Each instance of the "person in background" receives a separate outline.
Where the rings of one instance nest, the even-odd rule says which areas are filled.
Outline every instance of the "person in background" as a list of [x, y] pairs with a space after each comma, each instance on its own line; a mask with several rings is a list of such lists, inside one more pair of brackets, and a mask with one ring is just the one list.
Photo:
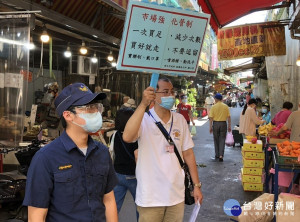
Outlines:
[[126, 103], [127, 103], [130, 98], [129, 96], [124, 96], [123, 99], [123, 103], [120, 108], [121, 109], [126, 107], [125, 104]]
[[260, 119], [256, 114], [255, 109], [257, 103], [256, 99], [250, 99], [248, 103], [248, 104], [245, 105], [241, 114], [240, 113], [240, 118], [239, 133], [244, 135], [243, 136], [245, 139], [245, 136], [256, 136], [256, 125], [259, 125], [264, 123], [265, 121]]
[[271, 121], [271, 115], [269, 103], [264, 103], [262, 106], [262, 107], [261, 111], [263, 115], [262, 118], [265, 122], [264, 124], [269, 124]]
[[[134, 112], [133, 108], [124, 108], [119, 110], [118, 110], [116, 114], [115, 125], [116, 132], [114, 138], [114, 151], [115, 155], [114, 166], [118, 180], [118, 185], [114, 188], [114, 192], [116, 200], [118, 213], [119, 213], [123, 204], [127, 191], [131, 192], [130, 193], [135, 201], [137, 182], [135, 174], [136, 162], [138, 147], [138, 143], [136, 142], [132, 143], [128, 143], [124, 142], [122, 138], [125, 127], [127, 122]], [[137, 222], [138, 220], [138, 212], [137, 215]]]
[[[124, 141], [129, 142], [138, 141], [139, 146], [136, 170], [137, 183], [136, 200], [137, 207], [139, 214], [139, 222], [156, 222], [160, 221], [182, 222], [184, 214], [184, 176], [178, 159], [174, 151], [174, 146], [171, 141], [166, 139], [156, 124], [158, 121], [165, 128], [175, 144], [182, 158], [189, 168], [194, 186], [193, 192], [195, 201], [201, 204], [203, 198], [194, 153], [192, 148], [194, 144], [190, 135], [189, 128], [183, 116], [175, 112], [170, 112], [175, 102], [175, 94], [172, 83], [166, 78], [162, 78], [158, 80], [156, 91], [151, 87], [146, 88], [143, 93], [142, 101], [128, 121], [123, 134]], [[155, 102], [154, 108], [150, 109], [146, 114], [145, 110], [153, 99]]]
[[195, 124], [195, 123], [193, 119], [193, 115], [192, 112], [191, 107], [188, 103], [187, 105], [187, 96], [184, 94], [180, 96], [180, 102], [177, 107], [177, 113], [179, 113], [183, 115], [186, 120], [189, 126], [191, 121], [194, 126]]
[[262, 100], [258, 97], [256, 99], [256, 105], [255, 110], [258, 117], [263, 117], [261, 116], [265, 113], [262, 113], [262, 108], [263, 104]]
[[248, 103], [251, 98], [251, 92], [248, 92], [246, 96], [246, 104], [248, 104]]
[[287, 130], [291, 130], [290, 139], [290, 141], [300, 142], [300, 101], [298, 105], [298, 110], [291, 113], [288, 118], [286, 122], [280, 129], [278, 132], [272, 131], [271, 130], [271, 135], [273, 135], [277, 136], [283, 132]]
[[130, 98], [130, 100], [129, 98], [127, 102], [123, 104], [123, 108], [130, 108], [135, 109], [136, 107], [136, 105], [135, 100]]
[[92, 140], [88, 133], [98, 131], [102, 125], [102, 118], [101, 114], [103, 107], [99, 100], [103, 100], [107, 95], [103, 93], [92, 93], [89, 88], [82, 83], [75, 83], [64, 88], [55, 100], [56, 111], [61, 118], [62, 124], [65, 129], [61, 136], [45, 146], [36, 153], [31, 162], [27, 176], [25, 196], [23, 205], [28, 206], [28, 221], [33, 222], [40, 222], [44, 221], [51, 222], [64, 221], [62, 222], [85, 221], [91, 221], [100, 222], [105, 221], [114, 222], [118, 222], [117, 210], [113, 188], [117, 184], [117, 180], [108, 149], [108, 148], [101, 144]]
[[209, 116], [210, 111], [212, 106], [214, 105], [215, 101], [213, 95], [214, 94], [210, 92], [206, 98], [205, 101], [205, 107], [207, 110], [207, 115]]
[[44, 90], [47, 102], [50, 104], [47, 108], [46, 111], [45, 126], [47, 126], [48, 130], [48, 137], [55, 139], [55, 138], [59, 137], [63, 130], [63, 128], [60, 123], [60, 119], [55, 110], [56, 110], [54, 103], [54, 101], [58, 95], [58, 91], [59, 87], [57, 82], [52, 82], [44, 85]]
[[277, 126], [282, 123], [284, 124], [285, 123], [292, 112], [293, 104], [290, 102], [284, 102], [283, 105], [282, 110], [277, 113], [274, 117], [271, 122], [272, 122], [272, 124]]
[[215, 160], [219, 159], [220, 162], [224, 161], [223, 160], [225, 147], [226, 131], [231, 132], [231, 120], [229, 108], [227, 105], [222, 102], [223, 96], [219, 93], [218, 92], [215, 96], [215, 104], [211, 109], [211, 111], [209, 115], [210, 125], [210, 133], [213, 133], [214, 142], [215, 150], [215, 157], [212, 158]]

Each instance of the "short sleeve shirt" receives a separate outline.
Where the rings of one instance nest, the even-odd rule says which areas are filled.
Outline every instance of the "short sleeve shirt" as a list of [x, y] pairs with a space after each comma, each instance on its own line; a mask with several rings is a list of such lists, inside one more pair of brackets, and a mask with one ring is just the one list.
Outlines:
[[190, 110], [191, 112], [191, 106], [187, 104], [185, 104], [185, 105], [181, 103], [177, 106], [179, 110], [180, 115], [181, 113], [187, 121], [190, 121], [189, 112]]
[[88, 147], [86, 157], [77, 147], [64, 130], [62, 135], [58, 138], [38, 151], [35, 155], [32, 161], [28, 172], [25, 197], [23, 204], [27, 206], [31, 206], [39, 208], [48, 208], [46, 220], [48, 222], [65, 221], [63, 222], [84, 221], [88, 222], [93, 221], [106, 221], [105, 214], [105, 206], [103, 202], [103, 196], [112, 191], [117, 182], [117, 180], [109, 153], [108, 148], [103, 145], [88, 138]]
[[154, 118], [154, 119], [145, 112], [139, 131], [139, 136], [138, 141], [139, 147], [136, 171], [137, 182], [136, 201], [136, 205], [144, 207], [172, 206], [184, 201], [184, 175], [175, 153], [170, 153], [166, 151], [166, 148], [169, 144], [164, 136], [155, 123], [155, 120], [161, 122], [172, 138], [178, 149], [179, 154], [182, 156], [182, 152], [194, 147], [194, 144], [191, 138], [189, 128], [182, 114], [171, 112], [173, 119], [173, 125], [172, 122], [172, 117], [167, 123], [163, 123], [156, 113], [154, 109], [149, 110]]
[[290, 141], [293, 141], [300, 142], [300, 111], [295, 111], [294, 110], [287, 120], [288, 121], [284, 124], [290, 129], [291, 129]]
[[230, 112], [228, 106], [222, 102], [218, 102], [214, 105], [212, 107], [209, 113], [209, 117], [213, 119], [213, 121], [226, 121], [229, 116], [230, 116]]

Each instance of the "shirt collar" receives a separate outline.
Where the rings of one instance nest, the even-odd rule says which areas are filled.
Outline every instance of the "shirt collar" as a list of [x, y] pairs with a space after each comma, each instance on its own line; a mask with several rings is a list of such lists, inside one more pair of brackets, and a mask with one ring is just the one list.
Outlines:
[[[163, 124], [165, 124], [159, 117], [156, 112], [155, 113], [154, 106], [153, 108], [149, 110], [153, 116], [155, 120], [162, 123]], [[171, 124], [172, 120], [172, 116], [173, 118], [173, 122], [177, 122], [177, 118], [174, 118], [173, 113], [174, 112], [170, 111], [171, 115], [170, 118], [166, 124]]]
[[[69, 152], [73, 149], [78, 147], [77, 146], [74, 142], [69, 136], [66, 132], [66, 131], [65, 129], [60, 137], [61, 140], [67, 152]], [[89, 135], [88, 137], [88, 152], [90, 152], [89, 150], [92, 150], [96, 148], [96, 145], [92, 138]]]

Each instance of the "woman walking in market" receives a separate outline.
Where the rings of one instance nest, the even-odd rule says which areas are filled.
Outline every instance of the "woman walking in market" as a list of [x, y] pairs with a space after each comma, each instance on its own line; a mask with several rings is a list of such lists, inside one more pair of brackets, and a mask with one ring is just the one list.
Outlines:
[[248, 103], [248, 104], [245, 105], [243, 110], [240, 116], [240, 120], [239, 131], [240, 134], [243, 134], [244, 139], [245, 137], [246, 136], [256, 136], [256, 125], [260, 125], [264, 123], [265, 121], [260, 119], [256, 114], [255, 108], [257, 103], [258, 102], [254, 99], [250, 99]]

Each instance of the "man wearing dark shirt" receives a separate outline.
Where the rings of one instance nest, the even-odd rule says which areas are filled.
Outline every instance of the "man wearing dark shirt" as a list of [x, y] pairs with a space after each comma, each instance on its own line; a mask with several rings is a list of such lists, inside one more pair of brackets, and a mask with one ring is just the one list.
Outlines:
[[102, 93], [92, 93], [83, 83], [75, 83], [64, 88], [55, 101], [56, 111], [61, 118], [63, 127], [67, 129], [55, 140], [38, 151], [35, 155], [30, 166], [27, 179], [25, 198], [23, 204], [28, 206], [28, 218], [30, 222], [43, 222], [41, 221], [54, 222], [60, 221], [67, 222], [80, 221], [89, 222], [93, 221], [98, 222], [106, 221], [110, 222], [114, 222], [118, 221], [116, 204], [113, 189], [117, 183], [117, 179], [113, 168], [111, 159], [107, 148], [101, 144], [92, 140], [88, 134], [100, 130], [102, 123], [102, 119], [101, 115], [103, 108], [102, 104], [97, 101], [103, 99], [107, 96]]

